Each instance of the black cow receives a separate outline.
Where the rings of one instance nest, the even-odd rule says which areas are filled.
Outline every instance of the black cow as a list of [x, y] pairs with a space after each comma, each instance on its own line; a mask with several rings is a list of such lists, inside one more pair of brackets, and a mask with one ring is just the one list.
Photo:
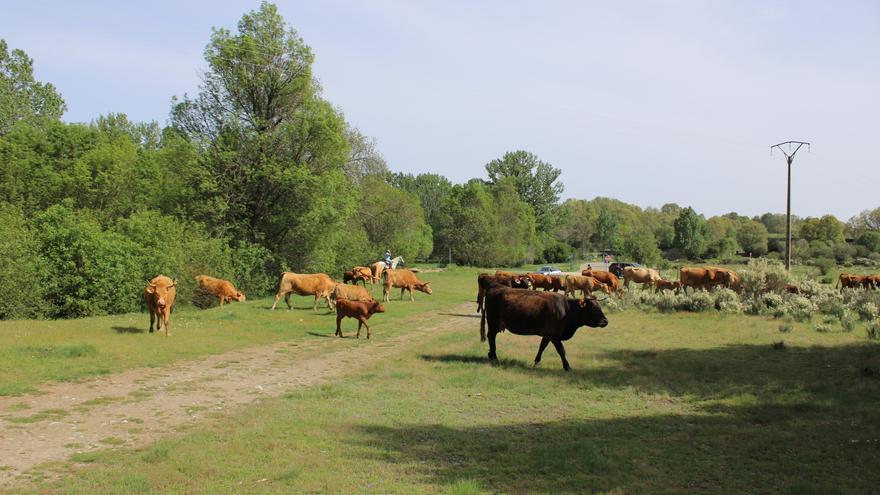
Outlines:
[[484, 299], [486, 290], [494, 283], [513, 288], [522, 288], [524, 289], [531, 288], [531, 282], [526, 276], [522, 275], [513, 276], [501, 275], [493, 275], [486, 273], [481, 273], [478, 277], [477, 313], [482, 312]]
[[486, 292], [485, 305], [480, 328], [481, 342], [486, 339], [485, 324], [488, 319], [489, 330], [488, 335], [490, 348], [488, 356], [490, 360], [497, 361], [495, 338], [498, 333], [506, 329], [515, 334], [522, 335], [538, 335], [542, 337], [538, 352], [535, 358], [535, 366], [540, 363], [542, 354], [548, 343], [552, 342], [561, 358], [563, 367], [567, 372], [571, 369], [565, 355], [564, 347], [562, 342], [571, 338], [579, 327], [586, 325], [592, 327], [606, 327], [608, 322], [595, 298], [576, 300], [569, 300], [564, 295], [545, 291], [541, 292], [510, 288], [494, 283]]

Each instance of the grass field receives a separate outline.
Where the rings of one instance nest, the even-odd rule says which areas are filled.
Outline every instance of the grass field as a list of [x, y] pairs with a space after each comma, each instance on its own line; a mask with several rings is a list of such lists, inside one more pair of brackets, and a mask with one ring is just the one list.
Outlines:
[[[628, 311], [610, 315], [607, 329], [581, 329], [566, 346], [574, 372], [565, 374], [555, 353], [549, 349], [540, 368], [530, 367], [538, 339], [501, 334], [498, 340], [500, 363], [492, 367], [485, 359], [486, 347], [478, 339], [478, 321], [421, 342], [418, 347], [353, 378], [299, 391], [208, 420], [202, 425], [143, 448], [88, 452], [55, 469], [64, 473], [61, 480], [29, 488], [33, 493], [571, 493], [876, 493], [880, 482], [880, 399], [880, 347], [866, 340], [863, 329], [850, 333], [816, 333], [809, 324], [795, 324], [791, 333], [778, 333], [779, 321], [761, 317], [710, 313], [645, 314]], [[240, 346], [251, 331], [263, 340], [309, 338], [304, 328], [284, 323], [284, 318], [310, 318], [311, 311], [269, 313], [256, 329], [248, 319], [264, 313], [265, 301], [212, 313], [239, 315], [236, 325], [205, 312], [178, 316], [215, 341], [209, 352], [219, 352], [226, 336]], [[472, 271], [426, 275], [447, 293], [418, 297], [417, 304], [391, 303], [402, 314], [473, 299]], [[94, 340], [96, 351], [110, 339], [129, 337], [165, 342], [164, 338], [106, 331], [108, 338]], [[145, 362], [187, 357], [165, 350]], [[407, 331], [394, 325], [392, 313], [388, 314], [389, 332]], [[96, 318], [93, 327], [119, 325]], [[332, 333], [332, 323], [321, 323], [320, 332]], [[785, 340], [782, 350], [772, 344]], [[98, 359], [88, 355], [71, 359]]]
[[[146, 312], [114, 316], [52, 321], [0, 321], [0, 396], [32, 392], [42, 383], [77, 380], [91, 376], [109, 374], [132, 368], [162, 366], [177, 360], [197, 357], [262, 344], [309, 339], [335, 331], [335, 318], [325, 305], [313, 311], [313, 297], [292, 296], [293, 311], [288, 312], [282, 300], [275, 311], [268, 311], [274, 299], [255, 300], [202, 310], [183, 304], [176, 306], [171, 322], [172, 337], [166, 338], [163, 333], [148, 334], [149, 316]], [[383, 323], [430, 309], [438, 309], [474, 299], [474, 269], [451, 269], [437, 273], [424, 273], [421, 278], [435, 286], [434, 296], [416, 292], [414, 304], [407, 299], [398, 302], [399, 291], [395, 290], [384, 314], [375, 316], [373, 322], [381, 336]], [[356, 322], [347, 319], [343, 328], [357, 328]], [[374, 297], [381, 299], [381, 287], [377, 284], [373, 291]]]

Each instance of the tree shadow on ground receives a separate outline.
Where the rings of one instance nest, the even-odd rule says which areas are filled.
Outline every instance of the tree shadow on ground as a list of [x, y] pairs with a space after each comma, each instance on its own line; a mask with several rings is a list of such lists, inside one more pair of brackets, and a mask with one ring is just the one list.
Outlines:
[[147, 329], [143, 328], [136, 327], [130, 326], [126, 327], [120, 326], [113, 326], [112, 329], [118, 334], [138, 334], [147, 332]]
[[462, 480], [475, 480], [483, 490], [495, 493], [549, 493], [572, 494], [601, 492], [626, 493], [871, 493], [880, 484], [880, 471], [875, 469], [880, 453], [877, 443], [865, 442], [879, 434], [876, 423], [869, 433], [834, 421], [837, 428], [829, 431], [827, 419], [836, 413], [828, 406], [811, 406], [806, 412], [793, 405], [764, 405], [759, 415], [770, 418], [770, 422], [752, 422], [753, 408], [743, 407], [725, 414], [690, 416], [669, 415], [645, 417], [522, 423], [455, 428], [444, 425], [361, 426], [358, 444], [379, 461], [401, 463], [432, 483], [443, 486]]
[[[836, 405], [846, 405], [868, 393], [880, 398], [880, 375], [874, 372], [880, 367], [880, 346], [872, 344], [853, 344], [842, 346], [788, 347], [779, 351], [768, 345], [732, 345], [707, 349], [625, 350], [595, 354], [594, 358], [600, 365], [572, 361], [573, 371], [566, 373], [561, 368], [558, 356], [552, 350], [546, 351], [540, 368], [516, 359], [502, 358], [496, 366], [527, 374], [536, 378], [568, 380], [582, 387], [633, 387], [645, 392], [694, 397], [698, 399], [720, 399], [749, 394], [761, 399], [776, 399], [782, 396], [797, 395]], [[419, 357], [426, 361], [487, 366], [491, 363], [486, 357], [465, 354], [424, 354]]]

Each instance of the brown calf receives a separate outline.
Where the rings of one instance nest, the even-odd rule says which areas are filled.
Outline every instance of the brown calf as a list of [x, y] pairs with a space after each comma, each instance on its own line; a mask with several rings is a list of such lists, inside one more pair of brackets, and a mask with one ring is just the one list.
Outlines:
[[681, 290], [682, 286], [680, 281], [676, 281], [660, 279], [654, 282], [655, 288], [655, 293], [660, 292], [665, 290], [669, 290], [673, 291], [677, 293]]
[[223, 306], [225, 302], [229, 302], [232, 300], [239, 302], [244, 302], [246, 298], [244, 294], [236, 289], [232, 283], [226, 280], [221, 279], [205, 275], [198, 275], [195, 278], [202, 290], [208, 294], [215, 296], [219, 298], [219, 305]]
[[367, 330], [366, 338], [370, 339], [371, 335], [371, 331], [367, 321], [374, 313], [384, 313], [384, 308], [379, 302], [375, 301], [367, 302], [341, 299], [336, 302], [336, 331], [335, 335], [341, 338], [343, 337], [341, 329], [341, 322], [343, 318], [348, 317], [356, 318], [358, 321], [358, 331], [356, 337], [359, 338], [361, 326], [365, 326]]

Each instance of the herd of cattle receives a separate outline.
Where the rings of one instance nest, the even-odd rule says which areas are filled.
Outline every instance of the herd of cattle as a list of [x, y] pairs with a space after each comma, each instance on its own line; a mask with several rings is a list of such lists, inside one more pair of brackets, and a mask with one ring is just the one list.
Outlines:
[[[623, 288], [635, 284], [650, 285], [655, 291], [706, 290], [720, 286], [741, 292], [742, 283], [736, 271], [718, 267], [684, 267], [680, 269], [679, 280], [664, 280], [657, 269], [626, 267], [623, 272], [624, 285], [613, 273], [588, 268], [577, 275], [561, 277], [536, 273], [519, 273], [498, 271], [493, 275], [485, 273], [478, 275], [477, 312], [482, 313], [480, 325], [481, 340], [486, 340], [488, 325], [489, 360], [497, 360], [495, 340], [498, 333], [505, 330], [521, 335], [536, 335], [542, 338], [535, 360], [536, 365], [540, 363], [542, 354], [548, 344], [552, 343], [560, 356], [564, 369], [570, 370], [563, 345], [581, 326], [604, 327], [609, 323], [593, 294], [597, 291], [620, 296]], [[401, 288], [400, 300], [407, 290], [413, 302], [413, 289], [432, 295], [431, 282], [421, 282], [413, 270], [385, 268], [385, 263], [379, 262], [369, 267], [358, 266], [344, 273], [342, 282], [337, 282], [325, 273], [305, 274], [281, 272], [272, 310], [283, 296], [289, 310], [291, 294], [314, 297], [313, 309], [317, 310], [320, 299], [325, 299], [329, 309], [336, 311], [336, 335], [342, 338], [341, 321], [348, 316], [358, 320], [357, 339], [363, 325], [367, 330], [367, 339], [372, 335], [367, 321], [373, 314], [385, 312], [383, 305], [374, 299], [368, 287], [381, 282], [383, 286], [383, 302], [390, 301], [391, 288]], [[161, 329], [164, 323], [166, 336], [170, 334], [170, 317], [176, 294], [176, 281], [163, 274], [148, 281], [144, 296], [150, 315], [150, 332]], [[231, 301], [244, 301], [246, 296], [228, 281], [204, 275], [195, 277], [202, 291], [217, 298], [220, 306]], [[837, 283], [840, 288], [880, 289], [880, 275], [861, 275], [841, 274]], [[795, 285], [787, 285], [785, 292], [799, 292]], [[569, 295], [576, 296], [579, 290], [582, 299], [569, 299]]]
[[[367, 328], [367, 339], [372, 335], [367, 321], [372, 314], [385, 312], [382, 304], [374, 300], [370, 291], [365, 288], [368, 281], [371, 285], [383, 282], [383, 301], [390, 301], [391, 288], [401, 288], [401, 301], [405, 291], [409, 292], [410, 300], [414, 301], [412, 290], [416, 290], [432, 295], [431, 282], [422, 282], [412, 270], [385, 268], [384, 262], [378, 262], [369, 267], [358, 266], [345, 273], [342, 282], [337, 282], [325, 273], [303, 274], [288, 272], [281, 273], [276, 294], [271, 309], [275, 308], [282, 295], [289, 309], [293, 309], [289, 298], [292, 294], [314, 297], [313, 309], [317, 310], [320, 299], [326, 300], [328, 308], [336, 311], [336, 335], [342, 337], [341, 322], [343, 318], [350, 317], [358, 320], [357, 339], [362, 326]], [[144, 298], [150, 317], [149, 332], [160, 331], [164, 324], [166, 337], [170, 335], [170, 318], [175, 300], [177, 281], [162, 274], [146, 282]], [[220, 306], [231, 301], [243, 302], [246, 296], [229, 281], [199, 274], [195, 278], [202, 292], [218, 298]], [[360, 281], [363, 287], [356, 284]]]

